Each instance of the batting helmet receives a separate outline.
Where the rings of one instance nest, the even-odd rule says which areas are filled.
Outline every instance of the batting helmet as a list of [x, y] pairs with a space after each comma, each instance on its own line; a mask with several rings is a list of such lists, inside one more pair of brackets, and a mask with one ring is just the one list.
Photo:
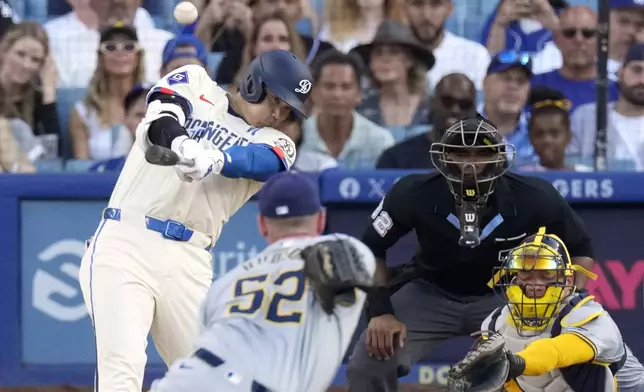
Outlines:
[[281, 100], [292, 108], [296, 114], [306, 118], [305, 103], [309, 96], [312, 86], [312, 77], [308, 67], [291, 52], [284, 50], [271, 50], [256, 57], [248, 67], [239, 84], [239, 88], [242, 98], [246, 101], [252, 103], [261, 103], [266, 96], [267, 88]]

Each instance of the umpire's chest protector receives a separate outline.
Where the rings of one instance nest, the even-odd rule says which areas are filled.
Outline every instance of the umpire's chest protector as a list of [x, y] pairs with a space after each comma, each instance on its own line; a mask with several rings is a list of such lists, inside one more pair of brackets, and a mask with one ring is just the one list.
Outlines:
[[[556, 369], [540, 376], [521, 376], [517, 378], [517, 382], [524, 392], [612, 392], [616, 390], [613, 374], [608, 365], [589, 362], [561, 369]], [[569, 304], [569, 307], [564, 307], [557, 318], [537, 336], [523, 336], [519, 335], [511, 320], [507, 306], [503, 307], [499, 312], [498, 308], [491, 316], [488, 329], [497, 331], [506, 339], [506, 348], [514, 354], [525, 349], [527, 345], [536, 340], [549, 338], [559, 335], [561, 331], [560, 325], [565, 316], [567, 325], [573, 324], [583, 328], [586, 323], [593, 322], [590, 313], [597, 311], [592, 307], [581, 306], [574, 308], [574, 304]], [[605, 331], [609, 334], [613, 331]]]

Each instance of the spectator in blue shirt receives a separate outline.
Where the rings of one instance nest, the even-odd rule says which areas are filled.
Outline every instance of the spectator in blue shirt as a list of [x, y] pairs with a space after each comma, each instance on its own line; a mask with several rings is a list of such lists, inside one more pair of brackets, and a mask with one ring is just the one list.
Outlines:
[[532, 75], [532, 63], [529, 54], [506, 51], [498, 54], [493, 57], [487, 71], [487, 74], [483, 82], [483, 90], [484, 94], [483, 103], [477, 110], [494, 124], [506, 141], [512, 144], [516, 150], [515, 158], [520, 162], [532, 161], [535, 157], [534, 150], [529, 140], [528, 131], [528, 122], [524, 108], [527, 102], [530, 89], [530, 79]]
[[[563, 56], [563, 63], [561, 68], [556, 70], [533, 76], [532, 86], [545, 86], [562, 92], [571, 102], [571, 113], [580, 105], [596, 101], [597, 55], [597, 13], [587, 6], [573, 6], [565, 9], [560, 16], [560, 29], [555, 35], [555, 42]], [[618, 96], [617, 85], [611, 81], [609, 85], [608, 99], [613, 102]]]
[[535, 53], [541, 51], [546, 43], [552, 40], [552, 32], [557, 30], [559, 26], [559, 19], [557, 14], [568, 5], [562, 0], [502, 0], [494, 13], [490, 16], [482, 33], [481, 42], [492, 53], [497, 53], [506, 50], [521, 52]]
[[[134, 139], [137, 126], [138, 126], [145, 116], [147, 107], [145, 98], [147, 94], [152, 87], [152, 85], [139, 84], [134, 86], [126, 96], [123, 103], [125, 113], [123, 122], [126, 127], [132, 134]], [[126, 156], [99, 161], [93, 164], [89, 169], [90, 172], [120, 172], [126, 160]]]

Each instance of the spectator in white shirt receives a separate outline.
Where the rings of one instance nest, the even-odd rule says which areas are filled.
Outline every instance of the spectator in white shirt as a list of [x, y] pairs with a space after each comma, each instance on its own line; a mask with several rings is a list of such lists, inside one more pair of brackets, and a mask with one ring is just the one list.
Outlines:
[[102, 160], [127, 155], [133, 142], [132, 135], [122, 123], [124, 116], [123, 100], [134, 86], [143, 82], [144, 69], [143, 58], [143, 51], [137, 41], [137, 34], [133, 27], [121, 24], [117, 24], [102, 31], [99, 59], [84, 100], [76, 103], [70, 119], [70, 134], [73, 146], [74, 159], [87, 160]]
[[[44, 27], [50, 39], [51, 45], [60, 44], [61, 40], [65, 41], [65, 37], [74, 35], [78, 33], [85, 33], [99, 28], [102, 20], [108, 12], [110, 5], [110, 1], [100, 0], [66, 0], [73, 10], [68, 13], [52, 19], [45, 23]], [[140, 29], [155, 28], [153, 19], [147, 10], [138, 6], [134, 19], [133, 24], [135, 28]]]
[[[644, 44], [636, 44], [631, 47], [626, 55], [624, 63], [617, 73], [620, 93], [617, 101], [609, 104], [608, 109], [608, 120], [606, 129], [608, 169], [615, 170], [633, 169], [639, 171], [644, 171]], [[593, 160], [595, 152], [596, 134], [596, 104], [590, 103], [579, 107], [574, 113], [572, 119], [572, 127], [574, 134], [572, 153], [578, 153], [584, 162]]]
[[387, 19], [404, 22], [404, 13], [399, 0], [326, 0], [325, 5], [325, 24], [320, 34], [321, 39], [327, 41], [340, 51], [347, 52], [359, 45], [371, 43], [381, 22]]
[[431, 90], [445, 76], [452, 73], [462, 73], [469, 77], [474, 83], [478, 91], [482, 89], [482, 82], [490, 61], [489, 51], [480, 43], [452, 34], [445, 29], [445, 23], [455, 7], [451, 0], [405, 0], [407, 18], [411, 28], [415, 35], [426, 47], [432, 51], [436, 60], [434, 65], [428, 73], [428, 79]]
[[[173, 36], [170, 32], [155, 28], [148, 12], [140, 8], [142, 0], [88, 0], [81, 6], [75, 2], [76, 7], [73, 13], [60, 17], [65, 19], [56, 19], [46, 27], [51, 39], [51, 45], [52, 55], [59, 69], [58, 88], [87, 88], [97, 63], [100, 37], [99, 27], [108, 26], [116, 21], [123, 21], [137, 28], [137, 32], [140, 44], [145, 51], [146, 71], [146, 81], [156, 83], [160, 77], [159, 71], [161, 67], [162, 52], [165, 45]], [[71, 21], [70, 27], [66, 26], [65, 22]]]
[[347, 169], [373, 169], [377, 159], [383, 151], [394, 144], [394, 139], [389, 131], [368, 120], [356, 112], [362, 97], [360, 83], [362, 72], [362, 62], [354, 55], [346, 54], [330, 49], [317, 58], [312, 67], [314, 82], [312, 98], [318, 114], [307, 119], [303, 125], [303, 143], [300, 151], [313, 151], [324, 154], [337, 160], [339, 165]]

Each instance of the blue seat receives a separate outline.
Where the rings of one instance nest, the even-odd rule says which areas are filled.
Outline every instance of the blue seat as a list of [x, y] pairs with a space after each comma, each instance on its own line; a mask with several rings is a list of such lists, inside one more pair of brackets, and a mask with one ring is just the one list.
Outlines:
[[66, 157], [72, 156], [71, 141], [69, 134], [69, 120], [75, 103], [83, 99], [86, 93], [86, 88], [72, 88], [68, 89], [57, 89], [57, 109], [61, 131], [61, 156]]
[[79, 160], [71, 159], [66, 161], [65, 166], [65, 172], [82, 173], [86, 173], [89, 169], [96, 161], [90, 160]]
[[42, 173], [54, 173], [63, 171], [63, 163], [62, 159], [58, 158], [59, 159], [43, 160], [39, 160], [34, 162], [34, 166], [36, 167], [37, 172]]

